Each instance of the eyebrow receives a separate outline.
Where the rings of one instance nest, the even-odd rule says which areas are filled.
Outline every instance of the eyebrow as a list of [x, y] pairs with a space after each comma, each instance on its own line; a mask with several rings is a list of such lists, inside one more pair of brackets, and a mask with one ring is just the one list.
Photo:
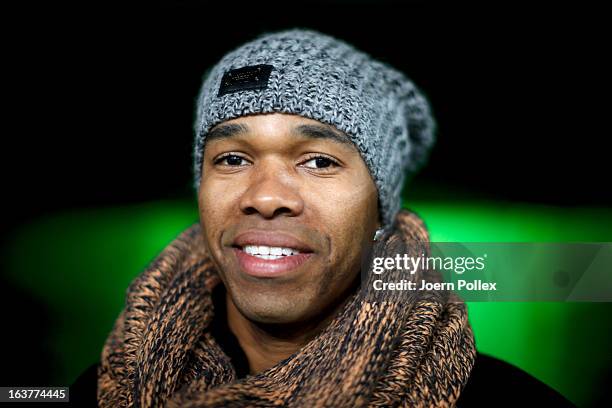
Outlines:
[[295, 128], [294, 133], [296, 133], [310, 138], [317, 139], [328, 139], [341, 144], [347, 144], [353, 147], [355, 147], [352, 141], [346, 136], [335, 131], [329, 127], [324, 125], [319, 125], [305, 124], [299, 126]]
[[[355, 144], [345, 135], [335, 131], [328, 126], [312, 124], [304, 124], [295, 127], [292, 133], [298, 135], [314, 139], [327, 139], [342, 144], [349, 145], [355, 149]], [[248, 133], [249, 129], [247, 125], [243, 124], [225, 124], [217, 126], [208, 132], [206, 139], [207, 141], [223, 139], [239, 135]]]
[[244, 134], [248, 132], [248, 127], [243, 124], [222, 124], [224, 125], [217, 126], [208, 132], [206, 136], [206, 140], [207, 142], [212, 140], [228, 138], [240, 134]]

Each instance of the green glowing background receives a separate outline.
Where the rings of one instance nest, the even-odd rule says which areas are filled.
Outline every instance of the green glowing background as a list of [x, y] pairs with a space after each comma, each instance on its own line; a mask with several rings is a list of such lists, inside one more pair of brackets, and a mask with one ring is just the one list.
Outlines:
[[[52, 336], [46, 340], [56, 359], [55, 385], [70, 384], [83, 369], [98, 360], [102, 344], [123, 304], [126, 289], [131, 280], [182, 230], [197, 220], [195, 200], [154, 202], [131, 206], [71, 211], [38, 219], [22, 227], [9, 243], [3, 256], [11, 281], [45, 303], [54, 319]], [[559, 391], [579, 406], [588, 404], [593, 393], [601, 387], [605, 369], [612, 366], [612, 303], [469, 303], [469, 313], [479, 350], [515, 364]], [[562, 208], [492, 201], [408, 201], [403, 204], [421, 215], [430, 229], [432, 241], [551, 242], [612, 241], [612, 210], [600, 208]]]

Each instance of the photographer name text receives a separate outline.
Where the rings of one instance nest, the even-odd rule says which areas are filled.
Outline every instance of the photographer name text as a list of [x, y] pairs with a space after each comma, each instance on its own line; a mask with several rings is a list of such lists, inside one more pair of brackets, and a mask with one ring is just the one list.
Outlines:
[[413, 281], [403, 280], [396, 282], [385, 282], [382, 280], [376, 280], [372, 283], [375, 290], [407, 290], [436, 291], [447, 290], [452, 291], [456, 290], [479, 291], [493, 291], [497, 290], [496, 285], [498, 283], [491, 282], [487, 282], [480, 280], [467, 281], [467, 280], [460, 279], [456, 282], [429, 282], [425, 280], [422, 280], [418, 283]]

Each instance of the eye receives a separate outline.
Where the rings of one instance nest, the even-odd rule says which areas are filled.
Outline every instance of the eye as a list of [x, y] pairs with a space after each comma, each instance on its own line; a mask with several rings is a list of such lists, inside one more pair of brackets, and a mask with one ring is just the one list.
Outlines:
[[310, 159], [303, 163], [304, 167], [315, 169], [320, 169], [338, 166], [338, 163], [334, 160], [328, 157], [324, 156], [317, 156]]
[[214, 162], [215, 165], [238, 166], [242, 166], [247, 164], [247, 163], [246, 159], [242, 157], [235, 154], [226, 154], [216, 159]]

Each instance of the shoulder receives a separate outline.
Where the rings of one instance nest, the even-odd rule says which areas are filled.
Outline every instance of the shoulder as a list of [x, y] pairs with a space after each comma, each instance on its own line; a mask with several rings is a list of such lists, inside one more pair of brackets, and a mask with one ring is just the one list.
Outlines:
[[82, 407], [97, 407], [97, 375], [98, 363], [95, 363], [84, 370], [69, 388], [69, 396], [70, 402], [69, 406]]
[[550, 387], [530, 375], [524, 371], [510, 364], [496, 358], [479, 353], [469, 379], [457, 403], [458, 408], [485, 406], [536, 406], [559, 407], [574, 407], [574, 405]]

